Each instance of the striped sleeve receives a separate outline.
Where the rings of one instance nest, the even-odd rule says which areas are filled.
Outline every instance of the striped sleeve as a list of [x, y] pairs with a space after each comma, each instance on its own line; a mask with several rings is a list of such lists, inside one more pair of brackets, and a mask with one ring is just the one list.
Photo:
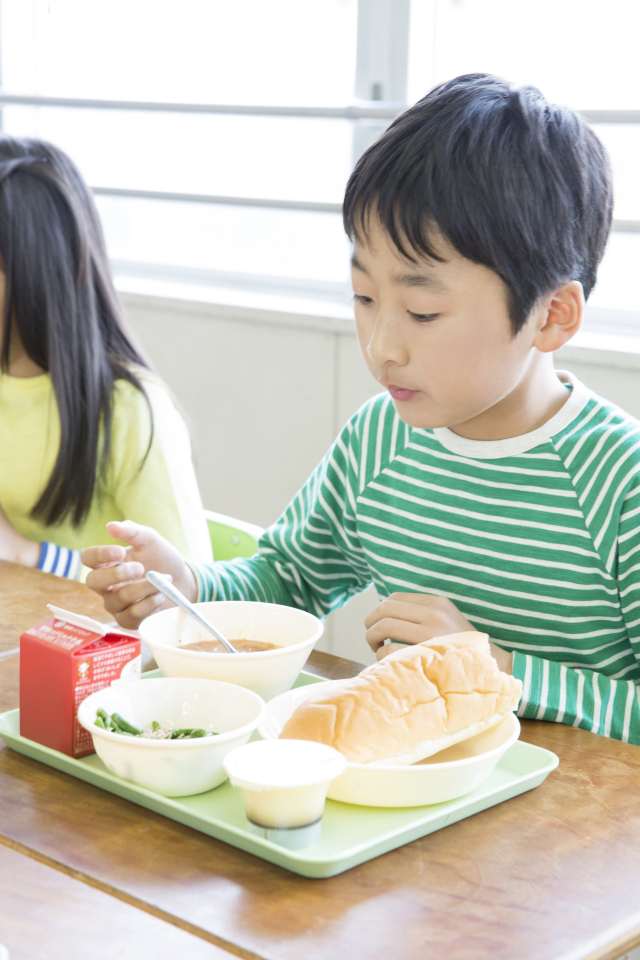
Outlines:
[[36, 567], [47, 573], [73, 580], [79, 579], [82, 568], [80, 557], [80, 551], [60, 546], [50, 542], [42, 542], [39, 557]]
[[[209, 564], [190, 562], [199, 586], [199, 600], [246, 599], [280, 603], [305, 609], [322, 618], [371, 584], [371, 572], [356, 529], [356, 504], [362, 470], [368, 473], [380, 469], [384, 456], [377, 456], [376, 449], [384, 450], [390, 447], [382, 433], [393, 428], [391, 417], [387, 417], [383, 404], [368, 404], [348, 423], [324, 459], [287, 508], [281, 518], [265, 532], [259, 543], [259, 553], [251, 558]], [[380, 438], [380, 444], [360, 442], [361, 434]]]
[[[562, 722], [622, 741], [640, 745], [640, 688], [635, 681], [640, 663], [640, 483], [636, 480], [638, 466], [636, 462], [629, 463], [626, 454], [607, 472], [607, 484], [620, 473], [620, 462], [624, 463], [623, 477], [618, 486], [615, 496], [608, 499], [598, 495], [603, 504], [603, 522], [591, 528], [595, 534], [594, 541], [608, 570], [616, 577], [628, 646], [623, 650], [616, 648], [608, 660], [600, 664], [605, 672], [569, 667], [561, 663], [515, 652], [513, 674], [523, 681], [523, 695], [518, 714], [527, 718]], [[587, 513], [587, 522], [595, 511], [592, 507], [592, 514]]]
[[640, 704], [637, 685], [631, 680], [615, 679], [596, 671], [570, 668], [561, 663], [514, 652], [513, 675], [523, 682], [523, 695], [517, 714], [523, 718], [559, 722], [615, 739], [640, 745]]

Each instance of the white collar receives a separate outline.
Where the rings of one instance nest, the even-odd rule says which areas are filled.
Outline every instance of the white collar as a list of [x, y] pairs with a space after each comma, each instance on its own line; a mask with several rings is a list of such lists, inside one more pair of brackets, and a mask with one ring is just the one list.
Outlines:
[[556, 371], [559, 379], [562, 383], [571, 385], [571, 394], [558, 412], [549, 420], [534, 431], [516, 437], [493, 441], [479, 441], [461, 437], [448, 428], [434, 428], [433, 433], [437, 440], [449, 451], [466, 457], [481, 459], [495, 459], [519, 455], [540, 445], [565, 428], [581, 411], [592, 396], [591, 392], [568, 371]]

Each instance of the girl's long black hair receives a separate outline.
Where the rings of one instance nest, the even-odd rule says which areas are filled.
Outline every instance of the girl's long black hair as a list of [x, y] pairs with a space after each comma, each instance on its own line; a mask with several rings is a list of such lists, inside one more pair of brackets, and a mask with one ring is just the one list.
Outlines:
[[58, 455], [44, 491], [30, 513], [50, 526], [69, 518], [74, 526], [80, 526], [87, 516], [94, 496], [100, 494], [108, 463], [111, 443], [113, 386], [116, 379], [126, 380], [147, 396], [134, 367], [150, 368], [127, 334], [118, 298], [113, 285], [98, 214], [88, 189], [75, 165], [61, 150], [46, 142], [0, 136], [0, 255], [6, 280], [0, 368], [6, 372], [9, 366], [11, 330], [15, 328], [30, 359], [50, 375], [60, 417], [60, 444]]

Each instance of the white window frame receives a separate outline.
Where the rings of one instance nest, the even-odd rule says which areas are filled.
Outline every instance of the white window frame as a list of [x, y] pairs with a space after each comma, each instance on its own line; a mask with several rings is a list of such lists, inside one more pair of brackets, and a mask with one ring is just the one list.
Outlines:
[[[353, 162], [407, 106], [407, 83], [410, 42], [411, 0], [359, 0], [354, 101], [341, 107], [281, 106], [177, 103], [36, 96], [0, 90], [0, 130], [3, 104], [49, 108], [133, 111], [148, 113], [290, 117], [349, 120], [353, 125]], [[113, 264], [116, 272], [152, 278], [160, 275], [181, 281], [272, 291], [345, 301], [344, 285], [334, 283], [317, 283], [252, 275], [233, 274], [212, 270], [190, 270], [172, 266], [117, 261]], [[341, 214], [342, 204], [334, 203], [120, 188], [101, 184], [90, 184], [91, 189], [96, 196], [301, 211], [326, 214]], [[591, 124], [640, 124], [640, 110], [584, 110], [580, 113]], [[614, 220], [613, 231], [640, 233], [640, 220]], [[637, 319], [629, 324], [637, 330]]]

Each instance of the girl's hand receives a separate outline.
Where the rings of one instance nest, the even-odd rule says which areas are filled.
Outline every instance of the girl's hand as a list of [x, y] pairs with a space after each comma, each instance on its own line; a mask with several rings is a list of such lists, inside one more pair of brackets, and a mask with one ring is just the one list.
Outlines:
[[126, 541], [131, 546], [109, 545], [91, 547], [84, 550], [81, 556], [83, 564], [93, 569], [86, 581], [88, 586], [102, 597], [107, 611], [112, 614], [121, 626], [128, 629], [137, 629], [141, 621], [158, 609], [173, 606], [143, 578], [147, 570], [154, 570], [169, 575], [178, 589], [193, 603], [197, 598], [197, 587], [194, 575], [176, 548], [152, 528], [140, 525], [130, 521], [108, 523], [107, 530], [113, 538]]
[[0, 559], [33, 568], [37, 565], [40, 554], [40, 543], [29, 540], [18, 533], [6, 516], [4, 512], [0, 506]]
[[[407, 594], [395, 593], [381, 603], [365, 620], [367, 642], [375, 652], [378, 660], [401, 648], [401, 644], [391, 643], [384, 646], [384, 640], [400, 641], [405, 644], [416, 644], [451, 634], [476, 630], [448, 598], [426, 594]], [[502, 672], [511, 673], [513, 655], [490, 643], [492, 654]]]

